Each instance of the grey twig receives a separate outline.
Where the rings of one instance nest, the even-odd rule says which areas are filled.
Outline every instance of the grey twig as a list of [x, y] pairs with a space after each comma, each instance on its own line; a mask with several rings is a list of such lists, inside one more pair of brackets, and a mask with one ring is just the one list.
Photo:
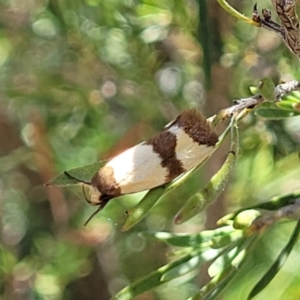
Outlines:
[[256, 232], [261, 229], [264, 228], [269, 227], [279, 220], [282, 219], [295, 219], [295, 220], [299, 219], [300, 215], [300, 198], [296, 199], [294, 204], [284, 206], [276, 210], [260, 210], [261, 215], [254, 220], [250, 227], [250, 231]]
[[[231, 117], [235, 114], [237, 115], [241, 114], [240, 119], [246, 110], [255, 108], [255, 107], [264, 102], [267, 101], [262, 95], [258, 94], [250, 97], [238, 99], [233, 101], [233, 105], [227, 108], [221, 110], [216, 114], [207, 120], [215, 127], [219, 122]], [[294, 91], [300, 90], [300, 81], [293, 80], [291, 81], [279, 84], [274, 88], [274, 92], [276, 99], [276, 101], [280, 101], [282, 97]]]
[[257, 9], [257, 5], [254, 6], [252, 17], [253, 21], [254, 21], [260, 24], [260, 26], [273, 31], [280, 34], [286, 44], [293, 53], [300, 57], [300, 34], [299, 21], [298, 16], [295, 9], [296, 0], [272, 0], [272, 4], [278, 15], [280, 20], [280, 24], [278, 24], [272, 20], [270, 11], [266, 9], [262, 9], [262, 18]]
[[283, 96], [291, 92], [295, 91], [300, 90], [300, 82], [295, 80], [291, 80], [293, 81], [288, 81], [290, 82], [280, 84], [275, 87], [275, 93], [276, 99], [280, 101]]

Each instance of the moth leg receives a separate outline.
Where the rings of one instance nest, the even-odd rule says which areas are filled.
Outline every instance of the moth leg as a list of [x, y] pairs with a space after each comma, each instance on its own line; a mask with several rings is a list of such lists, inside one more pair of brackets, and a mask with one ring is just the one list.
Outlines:
[[93, 217], [105, 207], [109, 200], [110, 200], [114, 197], [112, 197], [108, 195], [101, 195], [100, 199], [100, 203], [95, 205], [98, 205], [98, 207], [90, 216], [86, 221], [84, 224], [85, 227]]

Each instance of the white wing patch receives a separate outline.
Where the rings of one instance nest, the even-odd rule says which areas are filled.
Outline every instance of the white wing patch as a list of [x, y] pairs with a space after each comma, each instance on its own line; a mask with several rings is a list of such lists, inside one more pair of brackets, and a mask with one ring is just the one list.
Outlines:
[[182, 165], [185, 170], [190, 170], [198, 165], [213, 152], [214, 147], [210, 147], [206, 145], [200, 145], [196, 142], [184, 132], [184, 130], [177, 126], [173, 126], [168, 130], [177, 136], [177, 142], [175, 150], [177, 159], [181, 161]]
[[142, 143], [125, 151], [114, 158], [107, 163], [107, 166], [113, 168], [115, 180], [120, 188], [122, 194], [135, 193], [143, 190], [147, 190], [163, 184], [166, 180], [166, 176], [168, 175], [168, 169], [161, 167], [161, 159], [157, 153], [153, 152], [153, 148], [152, 145], [147, 145]]

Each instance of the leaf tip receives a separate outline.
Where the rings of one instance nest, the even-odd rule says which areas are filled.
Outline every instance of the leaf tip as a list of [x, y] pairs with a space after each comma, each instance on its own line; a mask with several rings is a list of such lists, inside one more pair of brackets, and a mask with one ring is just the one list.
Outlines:
[[252, 300], [257, 294], [257, 292], [255, 292], [254, 288], [250, 293], [247, 298], [247, 300]]
[[180, 214], [179, 212], [174, 218], [174, 224], [179, 225], [183, 223], [182, 216], [181, 212]]
[[131, 227], [127, 225], [129, 224], [126, 223], [122, 226], [121, 231], [124, 232], [128, 231]]

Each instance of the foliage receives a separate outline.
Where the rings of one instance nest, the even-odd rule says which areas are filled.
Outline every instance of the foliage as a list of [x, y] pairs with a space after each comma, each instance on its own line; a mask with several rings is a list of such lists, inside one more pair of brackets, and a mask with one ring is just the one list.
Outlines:
[[[80, 188], [43, 187], [45, 183], [64, 171], [90, 165], [89, 169], [78, 169], [82, 177], [88, 177], [99, 165], [96, 161], [108, 158], [145, 139], [162, 128], [183, 109], [197, 107], [209, 116], [230, 105], [233, 99], [251, 96], [249, 86], [257, 85], [258, 79], [276, 77], [287, 81], [299, 77], [299, 62], [274, 33], [229, 18], [215, 1], [103, 1], [99, 0], [19, 1], [1, 1], [0, 56], [1, 97], [0, 104], [0, 172], [1, 218], [0, 299], [107, 299], [114, 294], [116, 299], [129, 299], [147, 291], [144, 298], [169, 299], [205, 298], [244, 299], [264, 289], [255, 299], [299, 299], [299, 246], [296, 242], [300, 225], [290, 218], [297, 219], [297, 203], [299, 186], [299, 117], [290, 117], [298, 114], [299, 93], [295, 92], [276, 107], [264, 106], [249, 114], [239, 122], [240, 134], [240, 151], [230, 184], [212, 208], [180, 225], [174, 225], [172, 219], [189, 197], [205, 187], [212, 174], [221, 167], [228, 150], [226, 139], [211, 159], [155, 205], [147, 202], [144, 207], [147, 214], [137, 225], [135, 221], [123, 233], [122, 228], [126, 221], [125, 210], [131, 212], [143, 197], [143, 193], [112, 200], [84, 229], [83, 224], [94, 209], [85, 202]], [[251, 13], [253, 4], [243, 0], [238, 10]], [[290, 213], [289, 223], [276, 219], [279, 213]], [[215, 228], [215, 221], [228, 213], [236, 212], [220, 220], [221, 227]], [[260, 1], [259, 7], [269, 6], [268, 1]], [[207, 270], [211, 280], [206, 277], [207, 263], [214, 261]], [[263, 220], [261, 229], [256, 220]]]

